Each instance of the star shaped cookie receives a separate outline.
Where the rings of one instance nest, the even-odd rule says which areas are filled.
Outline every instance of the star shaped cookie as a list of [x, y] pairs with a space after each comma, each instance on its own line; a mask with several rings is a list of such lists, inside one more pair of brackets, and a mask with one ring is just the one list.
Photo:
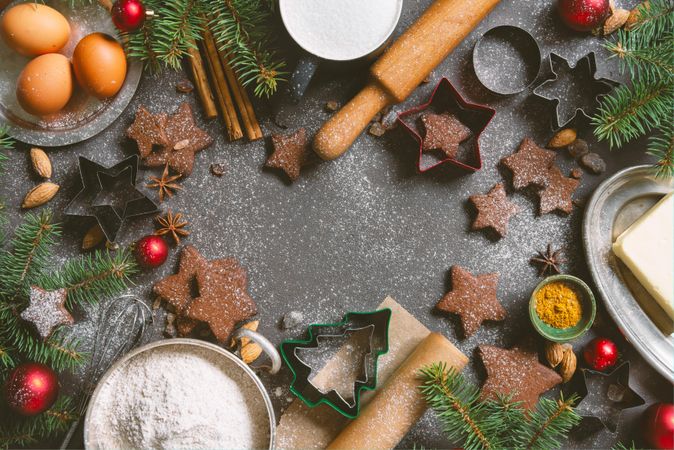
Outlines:
[[441, 300], [437, 303], [436, 308], [442, 311], [457, 314], [461, 317], [465, 336], [469, 337], [476, 332], [484, 320], [500, 321], [505, 319], [507, 313], [496, 297], [499, 274], [495, 273], [474, 276], [465, 268], [454, 265], [451, 269], [452, 290], [445, 294]]
[[460, 143], [467, 139], [471, 134], [471, 130], [457, 119], [453, 114], [449, 113], [436, 114], [432, 113], [426, 113], [421, 116], [421, 120], [424, 126], [425, 131], [425, 135], [423, 139], [423, 151], [439, 150], [443, 152], [447, 158], [456, 158]]
[[541, 187], [547, 186], [548, 182], [547, 171], [553, 165], [555, 157], [555, 152], [540, 147], [531, 139], [526, 136], [515, 153], [502, 159], [502, 164], [512, 171], [513, 179], [513, 187], [518, 190], [526, 187], [530, 185]]
[[36, 286], [30, 286], [29, 306], [21, 312], [20, 317], [34, 325], [38, 333], [43, 339], [47, 339], [56, 327], [67, 324], [73, 324], [74, 320], [65, 307], [65, 302], [67, 297], [67, 293], [66, 289], [61, 289], [48, 291]]
[[144, 158], [151, 154], [154, 146], [165, 146], [169, 144], [165, 132], [167, 118], [166, 114], [151, 114], [145, 107], [141, 105], [136, 112], [135, 119], [131, 126], [127, 129], [126, 133], [127, 137], [136, 141], [140, 156]]
[[296, 181], [299, 177], [301, 168], [306, 162], [309, 152], [309, 148], [307, 134], [305, 128], [301, 128], [289, 135], [276, 134], [272, 134], [273, 153], [269, 157], [266, 162], [266, 167], [281, 169], [287, 174], [291, 181]]
[[488, 228], [493, 229], [501, 238], [506, 235], [508, 223], [511, 217], [519, 212], [520, 208], [516, 205], [508, 200], [503, 183], [498, 183], [485, 195], [475, 195], [468, 197], [478, 211], [476, 218], [472, 224], [472, 230], [478, 230]]
[[512, 401], [521, 401], [526, 409], [531, 409], [536, 406], [539, 396], [561, 382], [561, 377], [553, 370], [539, 363], [537, 353], [533, 351], [517, 348], [505, 349], [489, 345], [479, 345], [478, 350], [487, 372], [487, 378], [482, 387], [482, 398], [496, 398], [497, 393], [512, 395]]
[[580, 184], [580, 180], [573, 178], [568, 178], [563, 175], [558, 167], [554, 166], [548, 170], [548, 185], [542, 190], [538, 192], [540, 199], [540, 203], [539, 210], [540, 214], [546, 214], [556, 210], [561, 211], [569, 215], [573, 208], [572, 198], [575, 191]]
[[241, 275], [241, 270], [238, 264], [225, 264], [216, 271], [212, 269], [198, 269], [196, 278], [200, 296], [195, 299], [187, 309], [186, 314], [189, 318], [206, 323], [217, 340], [222, 343], [227, 341], [237, 323], [254, 316], [257, 312], [256, 304], [249, 295], [246, 288], [245, 277]]
[[164, 130], [167, 143], [158, 150], [144, 156], [144, 163], [150, 167], [162, 167], [167, 164], [172, 169], [184, 176], [191, 174], [194, 164], [195, 154], [212, 144], [213, 140], [210, 135], [197, 126], [191, 107], [188, 103], [182, 103], [176, 112], [167, 118]]

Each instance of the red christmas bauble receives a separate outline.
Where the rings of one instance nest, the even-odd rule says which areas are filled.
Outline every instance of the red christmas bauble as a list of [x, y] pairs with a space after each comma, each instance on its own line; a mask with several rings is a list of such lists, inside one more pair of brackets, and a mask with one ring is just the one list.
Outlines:
[[154, 235], [147, 235], [136, 243], [135, 252], [138, 263], [144, 267], [153, 268], [157, 267], [163, 264], [167, 258], [168, 254], [168, 247], [165, 241], [162, 237]]
[[592, 369], [601, 371], [614, 366], [616, 364], [618, 356], [618, 350], [616, 344], [612, 341], [608, 339], [600, 337], [596, 337], [584, 347], [583, 354], [585, 361]]
[[114, 2], [111, 11], [112, 19], [114, 24], [120, 31], [127, 32], [134, 32], [142, 27], [146, 18], [146, 8], [140, 0], [118, 0]]
[[610, 14], [611, 14], [609, 0], [558, 0], [558, 11], [561, 18], [566, 25], [577, 31], [590, 31], [603, 24]]
[[11, 371], [5, 383], [4, 390], [5, 399], [9, 407], [14, 411], [23, 416], [33, 416], [42, 413], [51, 407], [58, 396], [59, 386], [57, 374], [49, 367], [43, 364], [37, 363], [23, 363]]
[[643, 415], [643, 437], [651, 448], [662, 449], [674, 449], [674, 404], [668, 403], [657, 403], [648, 407]]

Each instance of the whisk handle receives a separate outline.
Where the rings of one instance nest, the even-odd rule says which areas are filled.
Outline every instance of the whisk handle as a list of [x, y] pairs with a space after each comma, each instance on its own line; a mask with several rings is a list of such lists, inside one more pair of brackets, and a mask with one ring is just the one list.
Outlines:
[[243, 337], [245, 337], [258, 344], [269, 357], [272, 363], [271, 368], [267, 368], [270, 374], [275, 374], [280, 370], [282, 363], [280, 354], [276, 348], [269, 340], [259, 333], [245, 328], [239, 328], [233, 333], [233, 338], [238, 341]]

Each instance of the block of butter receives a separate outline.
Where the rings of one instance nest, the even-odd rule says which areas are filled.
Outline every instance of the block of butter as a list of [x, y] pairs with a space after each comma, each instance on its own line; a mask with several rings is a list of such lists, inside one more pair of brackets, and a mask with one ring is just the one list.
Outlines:
[[667, 195], [656, 204], [619, 236], [613, 245], [613, 251], [626, 265], [645, 288], [674, 321], [674, 192]]

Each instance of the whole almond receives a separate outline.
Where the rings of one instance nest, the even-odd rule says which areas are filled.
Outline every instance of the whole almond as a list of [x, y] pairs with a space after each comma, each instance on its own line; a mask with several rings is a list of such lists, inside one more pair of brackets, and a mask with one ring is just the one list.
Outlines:
[[88, 250], [92, 249], [102, 243], [105, 238], [105, 236], [99, 224], [94, 224], [87, 232], [83, 238], [82, 243], [82, 250]]
[[547, 361], [552, 368], [554, 368], [559, 365], [563, 358], [565, 351], [564, 345], [558, 343], [552, 342], [547, 342], [545, 349], [545, 356]]
[[[242, 325], [242, 328], [248, 329], [252, 331], [257, 331], [259, 324], [259, 320], [256, 320], [248, 322], [246, 324]], [[246, 346], [249, 343], [250, 339], [246, 337], [242, 337], [240, 340], [240, 344], [242, 348]], [[236, 345], [236, 340], [234, 339], [233, 338], [230, 344], [230, 347], [235, 347]]]
[[562, 359], [559, 365], [559, 372], [563, 383], [568, 382], [573, 376], [576, 370], [577, 366], [577, 358], [572, 348], [568, 348], [564, 351]]
[[614, 32], [625, 24], [630, 16], [630, 11], [628, 10], [619, 8], [614, 10], [612, 15], [605, 21], [603, 28], [603, 34], [608, 35]]
[[255, 361], [259, 357], [262, 352], [262, 348], [258, 344], [253, 342], [243, 346], [240, 352], [242, 360], [245, 364], [249, 364]]
[[577, 136], [576, 130], [571, 128], [567, 128], [561, 130], [555, 134], [549, 142], [547, 147], [556, 149], [563, 148], [567, 146], [576, 140]]
[[59, 189], [59, 185], [49, 182], [43, 182], [30, 190], [25, 197], [22, 204], [22, 208], [28, 209], [43, 205], [54, 197]]
[[32, 148], [30, 151], [30, 156], [33, 168], [38, 175], [45, 179], [51, 178], [52, 174], [52, 165], [48, 156], [42, 149], [38, 148]]

